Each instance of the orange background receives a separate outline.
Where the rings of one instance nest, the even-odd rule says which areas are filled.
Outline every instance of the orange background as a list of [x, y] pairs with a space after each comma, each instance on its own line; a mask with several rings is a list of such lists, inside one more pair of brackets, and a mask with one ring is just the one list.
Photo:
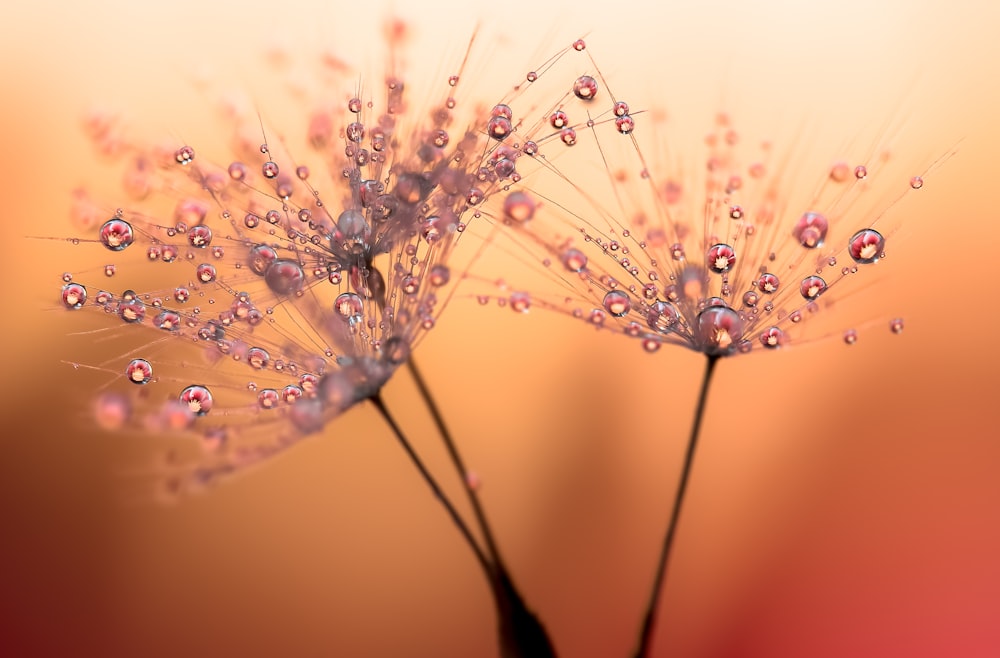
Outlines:
[[[892, 306], [861, 309], [869, 317], [903, 314], [908, 326], [901, 338], [872, 330], [850, 351], [837, 341], [721, 363], [665, 596], [659, 655], [702, 657], [1000, 656], [1000, 494], [994, 293], [998, 242], [993, 198], [1000, 109], [1000, 53], [993, 43], [1000, 13], [990, 2], [807, 2], [684, 2], [653, 10], [638, 3], [496, 3], [491, 13], [454, 2], [401, 12], [417, 27], [410, 62], [439, 70], [443, 42], [460, 52], [477, 18], [515, 70], [583, 32], [609, 77], [702, 131], [721, 104], [749, 131], [810, 113], [843, 137], [895, 111], [914, 120], [912, 152], [926, 159], [962, 140], [958, 155], [936, 172], [904, 221], [905, 246], [892, 254]], [[100, 186], [100, 168], [80, 133], [79, 116], [94, 101], [127, 108], [136, 124], [169, 130], [200, 113], [169, 92], [193, 69], [239, 67], [271, 42], [336, 45], [361, 68], [378, 60], [378, 20], [389, 10], [352, 3], [173, 2], [154, 9], [102, 0], [75, 7], [44, 3], [0, 9], [2, 169], [5, 300], [0, 459], [0, 654], [18, 656], [492, 656], [495, 652], [491, 601], [474, 563], [371, 409], [357, 408], [328, 431], [258, 472], [170, 508], [123, 505], [117, 470], [148, 448], [132, 438], [102, 436], [86, 424], [87, 380], [57, 361], [85, 357], [89, 344], [53, 305], [70, 252], [65, 244], [26, 240], [25, 235], [69, 235], [69, 191], [83, 183]], [[418, 353], [469, 463], [482, 476], [484, 499], [516, 578], [565, 656], [625, 656], [633, 642], [694, 402], [701, 358], [674, 349], [647, 356], [633, 344], [536, 311], [525, 317], [465, 301], [454, 303]], [[429, 423], [402, 376], [387, 387], [416, 435], [431, 434]], [[440, 473], [449, 473], [432, 440], [425, 442]]]

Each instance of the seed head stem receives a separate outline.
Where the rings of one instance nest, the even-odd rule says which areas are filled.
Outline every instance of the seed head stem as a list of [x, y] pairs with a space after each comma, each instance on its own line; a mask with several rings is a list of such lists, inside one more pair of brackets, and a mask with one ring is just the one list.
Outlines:
[[649, 658], [661, 591], [692, 467], [694, 455], [706, 404], [712, 376], [719, 357], [715, 355], [708, 355], [692, 427], [665, 537], [661, 549], [649, 601], [646, 609], [638, 646], [634, 654], [635, 658]]
[[472, 535], [468, 527], [451, 502], [418, 455], [385, 405], [379, 393], [370, 398], [372, 403], [390, 427], [398, 441], [438, 500], [445, 508], [454, 523], [465, 539], [474, 553], [488, 580], [492, 583], [494, 576], [492, 565]]

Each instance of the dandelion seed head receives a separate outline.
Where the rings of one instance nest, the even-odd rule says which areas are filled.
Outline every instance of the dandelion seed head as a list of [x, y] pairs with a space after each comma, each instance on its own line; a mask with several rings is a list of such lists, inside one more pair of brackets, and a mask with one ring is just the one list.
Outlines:
[[[85, 190], [74, 194], [74, 217], [81, 234], [71, 242], [116, 257], [103, 271], [131, 288], [95, 287], [92, 269], [64, 276], [60, 297], [63, 308], [104, 318], [104, 333], [123, 348], [117, 357], [84, 366], [107, 377], [94, 413], [103, 428], [193, 433], [212, 448], [193, 461], [171, 463], [171, 488], [207, 484], [266, 460], [327, 425], [345, 410], [376, 395], [436, 322], [466, 264], [455, 255], [467, 225], [485, 215], [529, 223], [538, 205], [516, 191], [523, 174], [539, 167], [535, 160], [566, 141], [549, 124], [550, 109], [570, 99], [596, 96], [596, 82], [569, 63], [574, 49], [568, 46], [534, 74], [534, 85], [522, 85], [523, 73], [508, 71], [513, 85], [505, 90], [493, 83], [471, 90], [460, 70], [445, 76], [433, 90], [412, 86], [392, 55], [382, 82], [366, 87], [329, 58], [321, 61], [323, 89], [294, 81], [286, 92], [306, 114], [297, 134], [268, 122], [266, 103], [247, 105], [234, 95], [221, 101], [223, 120], [235, 129], [222, 156], [185, 139], [148, 142], [132, 138], [111, 115], [96, 114], [86, 119], [87, 134], [123, 171], [113, 211], [104, 210]], [[395, 22], [388, 30], [390, 52], [399, 47], [405, 29]], [[334, 103], [324, 95], [327, 85], [350, 91]], [[513, 298], [511, 307], [526, 312], [531, 300]]]

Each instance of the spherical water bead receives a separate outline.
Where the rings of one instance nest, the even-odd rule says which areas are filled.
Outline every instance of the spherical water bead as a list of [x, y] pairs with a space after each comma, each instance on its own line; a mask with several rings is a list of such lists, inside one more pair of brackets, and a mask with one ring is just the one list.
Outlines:
[[189, 146], [183, 146], [175, 151], [175, 159], [179, 164], [186, 165], [193, 161], [195, 154], [194, 149]]
[[774, 273], [764, 273], [758, 278], [757, 285], [757, 289], [761, 292], [767, 294], [772, 294], [778, 290], [780, 283], [779, 279]]
[[87, 299], [87, 292], [85, 286], [75, 283], [68, 283], [62, 287], [61, 295], [63, 303], [68, 309], [76, 310], [82, 307], [85, 303]]
[[859, 264], [868, 264], [876, 262], [881, 256], [883, 252], [885, 242], [883, 236], [878, 232], [873, 229], [864, 229], [854, 234], [849, 242], [849, 252], [852, 258]]
[[338, 216], [337, 222], [338, 238], [345, 240], [362, 241], [370, 232], [370, 228], [362, 212], [355, 209], [347, 209]]
[[560, 133], [560, 139], [564, 144], [568, 146], [572, 146], [576, 144], [577, 138], [577, 134], [574, 128], [569, 127], [561, 130]]
[[729, 271], [735, 265], [736, 259], [735, 252], [731, 246], [724, 244], [716, 244], [709, 248], [706, 257], [707, 265], [710, 270], [716, 273], [721, 273]]
[[490, 137], [499, 141], [504, 140], [513, 130], [513, 126], [511, 120], [502, 116], [493, 116], [487, 124], [487, 131]]
[[857, 341], [857, 331], [853, 329], [849, 329], [844, 332], [843, 339], [846, 345], [854, 345]]
[[303, 397], [303, 390], [296, 385], [286, 385], [281, 392], [281, 399], [287, 404], [293, 404]]
[[153, 321], [154, 326], [165, 331], [176, 331], [180, 328], [181, 322], [181, 316], [175, 312], [165, 310], [156, 315]]
[[805, 278], [801, 281], [800, 288], [800, 292], [803, 297], [808, 300], [816, 299], [820, 295], [827, 289], [827, 285], [824, 279], [818, 276], [813, 275]]
[[247, 166], [240, 162], [232, 162], [228, 167], [227, 172], [231, 179], [237, 181], [244, 181], [249, 172]]
[[260, 391], [258, 395], [258, 406], [263, 409], [273, 409], [280, 403], [280, 397], [278, 391], [274, 389], [266, 388]]
[[597, 81], [591, 76], [585, 75], [579, 77], [574, 83], [573, 88], [573, 92], [578, 99], [589, 101], [593, 100], [597, 96], [598, 86]]
[[661, 301], [657, 301], [648, 308], [647, 315], [647, 323], [650, 328], [661, 333], [669, 333], [677, 323], [678, 319], [678, 313], [674, 305], [668, 302]]
[[827, 220], [822, 214], [814, 212], [806, 212], [800, 218], [793, 229], [792, 234], [799, 242], [803, 246], [810, 249], [822, 246], [828, 230], [829, 224]]
[[742, 340], [743, 328], [743, 322], [739, 315], [734, 310], [723, 304], [709, 306], [700, 312], [697, 318], [697, 333], [695, 337], [695, 347], [707, 355], [722, 356], [733, 353]]
[[922, 188], [924, 184], [923, 178], [919, 176], [915, 176], [910, 179], [910, 187], [915, 190]]
[[244, 218], [244, 224], [247, 228], [252, 229], [256, 228], [260, 222], [260, 217], [253, 213], [247, 213]]
[[784, 334], [782, 330], [776, 326], [772, 326], [763, 332], [760, 336], [760, 341], [765, 348], [773, 349], [781, 346], [784, 339]]
[[211, 243], [213, 234], [210, 228], [204, 225], [199, 225], [191, 227], [187, 234], [188, 241], [191, 246], [197, 248], [205, 248]]
[[836, 182], [843, 182], [847, 180], [850, 174], [850, 169], [848, 163], [840, 161], [833, 164], [830, 171], [830, 179]]
[[551, 114], [549, 118], [550, 125], [557, 130], [567, 127], [569, 123], [568, 115], [562, 110], [557, 110]]
[[534, 215], [536, 208], [536, 203], [530, 195], [522, 191], [515, 191], [507, 196], [504, 201], [503, 211], [505, 218], [518, 223], [523, 223], [529, 221]]
[[348, 292], [339, 295], [334, 301], [334, 310], [341, 316], [347, 320], [353, 322], [362, 320], [363, 314], [363, 303], [361, 297], [354, 293]]
[[126, 221], [116, 218], [112, 218], [104, 223], [99, 232], [100, 240], [105, 247], [113, 251], [122, 251], [133, 243], [134, 239], [134, 232], [132, 226]]
[[756, 291], [751, 290], [744, 293], [742, 298], [743, 304], [748, 307], [752, 308], [756, 307], [759, 301], [760, 297]]
[[409, 358], [410, 354], [410, 347], [405, 340], [399, 337], [395, 336], [389, 338], [382, 346], [381, 351], [384, 359], [389, 363], [393, 365], [399, 365], [406, 362]]
[[622, 101], [616, 101], [613, 106], [613, 112], [616, 117], [623, 117], [628, 115], [630, 110], [629, 106], [626, 102]]
[[585, 50], [586, 46], [584, 39], [577, 39], [572, 45], [573, 49], [579, 52]]
[[363, 124], [359, 122], [352, 122], [347, 127], [345, 133], [348, 140], [352, 142], [358, 143], [363, 140], [365, 133], [365, 128]]
[[631, 301], [629, 296], [624, 292], [617, 290], [613, 290], [606, 293], [602, 302], [602, 306], [612, 315], [616, 317], [622, 317], [628, 314], [631, 309]]
[[110, 277], [114, 276], [117, 270], [116, 266], [113, 264], [107, 264], [104, 269], [105, 276]]
[[250, 251], [248, 258], [248, 265], [253, 272], [259, 275], [263, 275], [271, 264], [277, 260], [277, 252], [271, 247], [264, 244], [260, 244], [253, 247]]
[[190, 412], [196, 416], [204, 416], [211, 410], [214, 402], [213, 397], [210, 391], [207, 387], [199, 385], [193, 385], [185, 388], [178, 397], [178, 401], [187, 408]]
[[904, 328], [904, 323], [902, 318], [895, 318], [890, 321], [889, 325], [891, 332], [895, 334], [901, 334]]
[[216, 280], [217, 275], [217, 271], [215, 267], [208, 263], [204, 263], [197, 266], [196, 271], [196, 278], [203, 283], [210, 283]]
[[153, 373], [152, 365], [145, 359], [138, 358], [130, 361], [125, 369], [125, 375], [128, 381], [137, 385], [145, 385], [151, 381]]
[[114, 392], [104, 392], [95, 400], [94, 411], [94, 417], [99, 427], [107, 431], [113, 431], [122, 429], [130, 418], [132, 411], [130, 402], [124, 395]]
[[586, 268], [588, 261], [587, 255], [575, 248], [569, 248], [561, 255], [561, 261], [567, 270], [574, 272], [581, 272]]
[[126, 291], [123, 295], [122, 300], [118, 306], [118, 314], [121, 319], [128, 323], [135, 323], [140, 322], [144, 319], [146, 307], [144, 303], [136, 297], [134, 292], [130, 291]]
[[247, 353], [247, 362], [252, 368], [260, 370], [265, 369], [270, 362], [270, 354], [265, 350], [258, 347], [251, 347]]
[[419, 280], [416, 276], [408, 275], [401, 280], [401, 288], [404, 294], [411, 295], [416, 294], [419, 289]]
[[521, 313], [526, 313], [530, 310], [531, 304], [531, 298], [529, 294], [525, 292], [515, 292], [510, 295], [510, 307], [514, 312]]
[[864, 165], [860, 165], [855, 168], [854, 173], [856, 180], [864, 180], [867, 176], [867, 169]]
[[536, 142], [528, 140], [524, 144], [522, 150], [524, 153], [530, 156], [535, 156], [538, 152], [538, 146]]
[[262, 166], [262, 173], [265, 177], [269, 179], [273, 179], [277, 177], [279, 173], [279, 167], [275, 162], [271, 161], [266, 161]]
[[291, 295], [298, 292], [302, 287], [305, 281], [305, 272], [297, 261], [286, 259], [279, 259], [272, 262], [267, 268], [264, 274], [265, 282], [270, 290], [278, 295]]
[[635, 124], [633, 118], [629, 115], [625, 115], [616, 118], [615, 123], [617, 131], [624, 135], [630, 135], [634, 130]]
[[450, 269], [445, 265], [441, 264], [437, 264], [432, 266], [428, 274], [428, 280], [432, 286], [439, 287], [447, 284], [450, 279]]

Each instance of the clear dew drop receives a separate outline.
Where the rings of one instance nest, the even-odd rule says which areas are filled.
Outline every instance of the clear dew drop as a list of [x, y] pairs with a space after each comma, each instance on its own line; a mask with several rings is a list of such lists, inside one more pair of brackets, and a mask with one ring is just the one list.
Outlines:
[[251, 367], [258, 370], [263, 370], [268, 366], [271, 360], [268, 352], [262, 348], [256, 347], [251, 347], [247, 352], [246, 360]]
[[286, 259], [277, 259], [269, 264], [264, 274], [265, 282], [270, 290], [279, 296], [291, 295], [301, 290], [305, 280], [305, 272], [297, 261]]
[[743, 336], [743, 322], [738, 313], [723, 303], [708, 306], [700, 312], [697, 318], [697, 324], [696, 347], [705, 354], [719, 356], [731, 354], [735, 351]]
[[706, 259], [707, 267], [713, 272], [721, 274], [728, 271], [735, 265], [736, 257], [734, 249], [729, 245], [720, 243], [712, 246], [707, 252]]
[[525, 292], [515, 292], [510, 295], [510, 308], [517, 313], [526, 313], [530, 310], [531, 304], [531, 298], [529, 294]]
[[860, 264], [870, 264], [878, 261], [883, 252], [885, 241], [883, 237], [878, 231], [869, 228], [860, 230], [853, 235], [849, 242], [849, 252], [853, 260]]
[[203, 283], [210, 283], [216, 280], [217, 275], [217, 271], [215, 267], [209, 263], [202, 263], [197, 266], [196, 271], [196, 276], [199, 281]]
[[857, 341], [858, 336], [856, 330], [852, 329], [849, 329], [844, 332], [843, 337], [845, 344], [850, 345], [854, 345]]
[[591, 101], [596, 97], [598, 90], [598, 85], [596, 80], [592, 76], [584, 75], [578, 78], [574, 83], [573, 88], [573, 92], [576, 97], [582, 100]]
[[817, 248], [822, 246], [826, 237], [829, 225], [828, 221], [822, 214], [814, 212], [806, 212], [800, 218], [793, 229], [792, 233], [802, 246], [811, 249]]
[[532, 219], [536, 209], [536, 203], [532, 197], [527, 193], [523, 191], [516, 191], [507, 195], [504, 201], [503, 209], [504, 215], [507, 219], [517, 223], [523, 223]]
[[258, 395], [258, 406], [262, 409], [273, 409], [277, 407], [280, 401], [280, 397], [277, 390], [269, 388], [265, 388], [260, 391]]
[[212, 408], [214, 401], [212, 394], [207, 387], [200, 385], [192, 385], [185, 388], [178, 397], [178, 401], [188, 409], [194, 416], [205, 416]]
[[79, 309], [84, 306], [87, 299], [87, 292], [85, 287], [80, 284], [71, 282], [63, 286], [61, 296], [63, 303], [68, 309], [75, 310]]
[[138, 385], [144, 385], [148, 383], [152, 380], [153, 372], [152, 365], [145, 359], [138, 358], [130, 361], [125, 368], [125, 375], [127, 380], [132, 383]]
[[619, 290], [612, 290], [605, 294], [602, 304], [605, 310], [614, 317], [622, 317], [628, 314], [631, 309], [631, 300], [627, 293]]
[[194, 149], [189, 146], [182, 146], [176, 150], [174, 155], [176, 162], [182, 165], [186, 165], [193, 161], [195, 154]]
[[893, 318], [889, 324], [890, 331], [894, 334], [899, 334], [903, 332], [904, 326], [904, 322], [902, 318]]
[[341, 317], [350, 322], [357, 322], [361, 320], [363, 316], [363, 302], [360, 296], [354, 293], [347, 292], [339, 295], [334, 301], [334, 309]]
[[915, 176], [910, 179], [910, 187], [915, 190], [923, 188], [924, 183], [923, 178], [919, 176]]
[[581, 272], [586, 268], [588, 261], [587, 255], [575, 248], [569, 248], [561, 255], [561, 261], [566, 269], [572, 272]]
[[500, 141], [504, 140], [513, 130], [513, 126], [510, 119], [502, 116], [493, 116], [487, 124], [487, 133], [494, 139]]
[[624, 135], [629, 135], [634, 131], [635, 125], [634, 119], [629, 115], [616, 117], [615, 123], [617, 131]]
[[440, 264], [436, 264], [430, 268], [428, 275], [428, 280], [432, 286], [439, 287], [447, 284], [450, 279], [450, 270], [446, 265]]
[[279, 167], [275, 162], [271, 161], [266, 161], [262, 166], [262, 173], [265, 177], [269, 179], [273, 179], [277, 177], [279, 173]]
[[108, 249], [112, 251], [121, 251], [125, 249], [134, 242], [134, 232], [132, 226], [127, 222], [121, 219], [113, 218], [105, 222], [102, 226], [99, 233], [101, 243]]
[[652, 329], [660, 333], [669, 333], [677, 323], [678, 319], [678, 313], [673, 304], [663, 301], [657, 301], [648, 308], [647, 315], [647, 325]]
[[210, 227], [203, 225], [198, 225], [190, 228], [187, 233], [188, 242], [192, 247], [199, 248], [205, 248], [211, 243], [213, 235]]
[[817, 298], [827, 289], [827, 285], [824, 279], [818, 276], [813, 275], [803, 279], [800, 284], [800, 293], [805, 300], [812, 300]]
[[760, 341], [765, 348], [772, 349], [780, 347], [784, 340], [784, 334], [782, 330], [776, 326], [772, 326], [764, 331], [760, 336]]

